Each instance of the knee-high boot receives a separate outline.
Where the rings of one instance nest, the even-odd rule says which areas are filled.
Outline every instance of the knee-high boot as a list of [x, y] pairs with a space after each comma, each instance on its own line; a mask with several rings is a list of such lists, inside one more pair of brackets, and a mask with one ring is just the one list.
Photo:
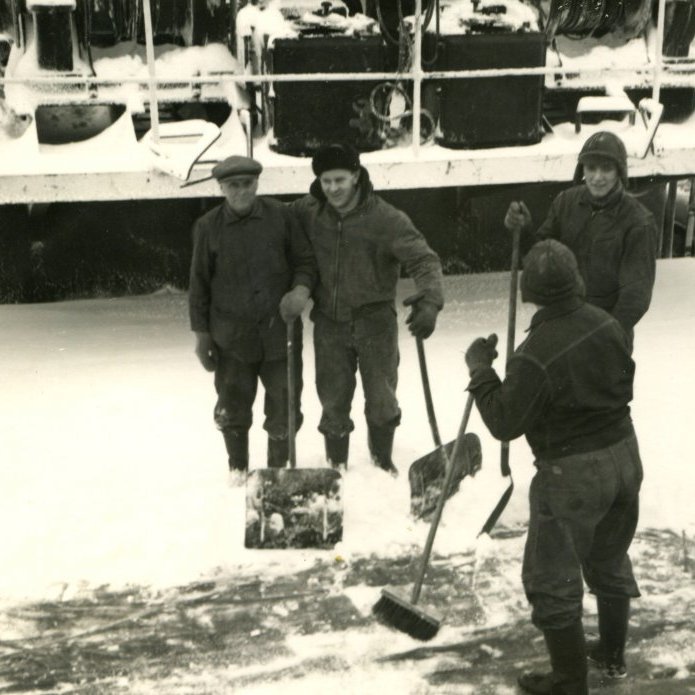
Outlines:
[[346, 469], [347, 465], [349, 449], [349, 433], [339, 437], [330, 435], [324, 435], [326, 460], [333, 468], [340, 469]]
[[374, 464], [389, 473], [396, 478], [398, 471], [392, 461], [392, 453], [395, 429], [393, 426], [378, 426], [368, 425], [368, 442], [369, 448]]
[[248, 471], [249, 452], [248, 435], [247, 430], [231, 429], [222, 430], [228, 457], [229, 470]]
[[521, 688], [526, 692], [536, 695], [588, 695], [587, 676], [586, 648], [581, 620], [577, 620], [566, 628], [542, 631], [550, 658], [552, 672], [544, 674], [528, 673], [519, 677], [518, 681]]
[[268, 437], [267, 448], [267, 464], [268, 468], [283, 468], [288, 464], [289, 454], [288, 438], [277, 439]]
[[589, 660], [605, 672], [606, 676], [612, 679], [621, 679], [627, 676], [624, 654], [628, 630], [630, 601], [630, 597], [597, 596], [597, 601], [599, 636], [599, 642], [589, 646]]

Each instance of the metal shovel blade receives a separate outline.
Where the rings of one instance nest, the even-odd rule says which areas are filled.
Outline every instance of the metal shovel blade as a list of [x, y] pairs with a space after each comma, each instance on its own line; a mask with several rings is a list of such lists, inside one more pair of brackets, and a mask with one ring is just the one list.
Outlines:
[[[442, 447], [446, 453], [446, 458], [442, 454], [441, 447], [413, 462], [409, 470], [409, 479], [411, 494], [411, 515], [416, 519], [428, 520], [435, 509], [444, 484], [446, 470], [446, 459], [451, 459], [454, 449], [455, 439]], [[482, 467], [482, 451], [479, 437], [474, 433], [466, 433], [463, 437], [455, 460], [451, 461], [451, 465], [455, 468], [447, 496], [447, 499], [457, 492], [463, 478], [467, 475], [473, 476]]]
[[268, 469], [253, 470], [248, 476], [246, 490], [246, 514], [245, 547], [263, 549], [313, 548], [329, 549], [342, 539], [343, 529], [342, 479], [339, 471], [329, 468], [299, 469]]

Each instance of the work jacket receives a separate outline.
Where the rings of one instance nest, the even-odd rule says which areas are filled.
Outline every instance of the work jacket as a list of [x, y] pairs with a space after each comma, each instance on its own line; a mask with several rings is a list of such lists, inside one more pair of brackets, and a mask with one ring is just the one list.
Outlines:
[[363, 307], [384, 302], [393, 303], [402, 265], [409, 276], [414, 279], [417, 289], [423, 292], [423, 298], [441, 308], [443, 304], [442, 270], [439, 258], [413, 224], [407, 215], [386, 202], [373, 192], [367, 171], [362, 167], [360, 179], [360, 200], [354, 209], [342, 216], [327, 202], [317, 178], [312, 185], [309, 194], [293, 202], [292, 206], [311, 242], [318, 265], [319, 280], [314, 293], [315, 310], [336, 321], [348, 321], [358, 315]]
[[311, 247], [304, 233], [286, 206], [274, 199], [257, 198], [250, 213], [241, 218], [232, 211], [225, 201], [201, 217], [194, 226], [189, 292], [190, 325], [194, 332], [209, 332], [219, 348], [233, 352], [238, 359], [248, 362], [283, 358], [286, 350], [286, 328], [278, 312], [279, 301], [288, 290], [300, 284], [312, 289], [316, 278], [316, 267]]
[[615, 319], [601, 309], [586, 303], [578, 297], [571, 298], [542, 308], [533, 315], [528, 336], [508, 360], [505, 381], [501, 382], [492, 366], [474, 371], [468, 389], [474, 395], [477, 407], [487, 427], [498, 440], [509, 441], [525, 434], [536, 459], [555, 458], [602, 449], [634, 434], [629, 405], [633, 394], [634, 363], [630, 356], [630, 339]]
[[574, 252], [586, 289], [586, 301], [604, 309], [616, 318], [629, 335], [650, 304], [655, 277], [657, 229], [653, 216], [642, 204], [620, 187], [603, 201], [593, 201], [585, 184], [561, 192], [554, 200], [545, 221], [535, 234], [540, 239], [551, 237], [561, 241]]

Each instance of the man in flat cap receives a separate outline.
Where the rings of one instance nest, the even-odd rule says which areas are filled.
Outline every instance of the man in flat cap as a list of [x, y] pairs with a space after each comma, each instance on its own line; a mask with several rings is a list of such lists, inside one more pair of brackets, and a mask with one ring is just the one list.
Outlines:
[[[640, 595], [628, 553], [638, 521], [639, 497], [643, 471], [629, 404], [632, 400], [635, 366], [630, 354], [630, 338], [616, 317], [585, 301], [585, 290], [580, 268], [572, 251], [555, 239], [537, 242], [525, 257], [521, 285], [522, 300], [537, 305], [527, 336], [508, 361], [503, 382], [491, 366], [496, 355], [496, 336], [475, 339], [464, 356], [471, 376], [468, 388], [487, 427], [494, 437], [507, 442], [524, 434], [535, 456], [536, 471], [529, 491], [530, 515], [522, 572], [523, 587], [532, 609], [531, 622], [542, 631], [552, 667], [549, 673], [526, 673], [518, 679], [523, 691], [537, 695], [587, 695], [587, 655], [608, 680], [626, 677], [625, 650], [631, 599]], [[586, 646], [582, 620], [584, 581], [597, 598], [599, 641]]]
[[364, 394], [369, 448], [374, 465], [394, 475], [398, 475], [392, 459], [394, 433], [401, 416], [396, 394], [399, 355], [395, 297], [401, 266], [414, 278], [418, 292], [405, 301], [413, 309], [408, 320], [411, 333], [421, 340], [429, 337], [434, 329], [438, 313], [443, 305], [441, 262], [409, 218], [374, 193], [367, 170], [361, 166], [358, 153], [349, 146], [340, 144], [323, 147], [313, 156], [312, 167], [316, 177], [308, 195], [296, 201], [292, 205], [312, 244], [317, 261], [319, 278], [314, 294], [313, 320], [317, 392], [323, 408], [319, 429], [324, 434], [327, 460], [335, 467], [347, 466], [350, 432], [355, 428], [350, 413], [359, 368]]
[[232, 156], [217, 164], [212, 170], [225, 200], [197, 220], [194, 227], [189, 296], [190, 325], [196, 336], [196, 353], [203, 367], [215, 373], [214, 384], [218, 396], [213, 418], [224, 436], [232, 485], [245, 483], [249, 462], [248, 431], [252, 423], [252, 410], [259, 378], [265, 390], [264, 427], [268, 434], [267, 463], [268, 467], [285, 467], [288, 457], [287, 322], [294, 322], [297, 428], [301, 425], [302, 417], [299, 405], [302, 386], [301, 367], [302, 312], [315, 281], [316, 269], [311, 245], [289, 209], [277, 200], [256, 196], [262, 164], [248, 157]]

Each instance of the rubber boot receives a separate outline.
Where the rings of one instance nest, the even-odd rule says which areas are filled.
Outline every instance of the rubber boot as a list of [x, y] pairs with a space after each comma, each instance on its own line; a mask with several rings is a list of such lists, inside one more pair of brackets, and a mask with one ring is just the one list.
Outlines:
[[368, 425], [368, 444], [373, 463], [394, 477], [398, 477], [398, 471], [392, 461], [392, 453], [395, 428], [391, 427], [380, 427]]
[[620, 679], [625, 678], [627, 674], [624, 656], [629, 620], [630, 597], [619, 597], [597, 596], [599, 642], [590, 646], [588, 655], [591, 662], [604, 672], [609, 679]]
[[267, 464], [268, 468], [283, 468], [287, 467], [289, 456], [288, 438], [278, 439], [268, 437], [267, 454]]
[[526, 692], [535, 695], [588, 695], [586, 649], [581, 619], [566, 628], [556, 630], [547, 630], [543, 632], [553, 672], [544, 674], [532, 673], [523, 674], [518, 680], [520, 687]]
[[231, 429], [226, 429], [222, 431], [228, 456], [228, 463], [230, 471], [248, 471], [249, 456], [248, 433], [246, 430]]
[[346, 435], [339, 437], [324, 435], [326, 459], [333, 469], [347, 470], [347, 466], [349, 447], [349, 441], [350, 437], [347, 433]]

